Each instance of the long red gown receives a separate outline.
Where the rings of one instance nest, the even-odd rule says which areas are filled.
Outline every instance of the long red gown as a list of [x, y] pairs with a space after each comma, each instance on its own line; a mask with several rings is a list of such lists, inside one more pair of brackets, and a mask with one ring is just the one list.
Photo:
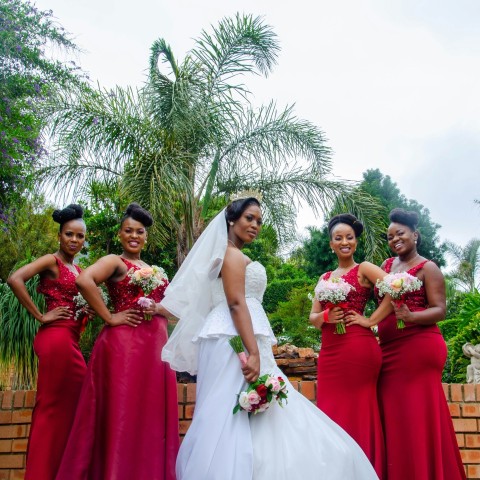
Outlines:
[[[28, 442], [25, 480], [54, 480], [60, 464], [74, 418], [77, 404], [86, 370], [85, 362], [78, 345], [81, 324], [74, 319], [74, 298], [78, 293], [75, 283], [75, 275], [55, 256], [59, 271], [59, 276], [56, 280], [46, 277], [41, 278], [37, 291], [45, 296], [47, 312], [59, 306], [68, 306], [72, 312], [72, 318], [56, 321], [40, 326], [34, 341], [34, 350], [39, 360], [36, 399]], [[76, 270], [80, 273], [80, 268], [76, 265]]]
[[[397, 329], [395, 315], [391, 314], [378, 324], [383, 360], [379, 381], [379, 399], [386, 443], [386, 449], [388, 480], [453, 480], [466, 479], [448, 407], [441, 384], [442, 372], [447, 356], [447, 348], [437, 325], [418, 325], [406, 322], [404, 329]], [[419, 311], [428, 308], [425, 288], [422, 286], [420, 290], [406, 294], [404, 298], [405, 303], [411, 311]], [[415, 276], [427, 261], [423, 261], [407, 272]], [[394, 257], [385, 262], [384, 271], [390, 273]]]
[[[114, 327], [105, 326], [96, 341], [88, 367], [78, 406], [75, 420], [58, 475], [56, 480], [175, 480], [175, 464], [179, 443], [177, 394], [175, 373], [161, 359], [161, 351], [167, 339], [167, 319], [157, 315], [135, 327], [124, 325]], [[121, 282], [106, 282], [115, 312], [138, 307], [137, 300], [144, 294], [139, 287], [131, 284], [127, 275]], [[157, 302], [162, 299], [165, 286], [158, 287], [148, 296]], [[139, 269], [135, 265], [122, 258], [128, 268]]]
[[[381, 350], [373, 333], [370, 329], [357, 325], [347, 326], [345, 334], [336, 334], [334, 324], [324, 323], [322, 327], [322, 343], [318, 361], [317, 388], [317, 406], [348, 433], [365, 452], [380, 479], [385, 478], [384, 471], [385, 460], [384, 449], [384, 441], [377, 396], [377, 383], [381, 365]], [[371, 290], [360, 285], [358, 281], [358, 265], [341, 277], [355, 288], [348, 295], [345, 310], [353, 310], [362, 314], [371, 295]], [[323, 277], [326, 281], [332, 274], [328, 271]], [[322, 310], [326, 309], [326, 304], [322, 302]]]

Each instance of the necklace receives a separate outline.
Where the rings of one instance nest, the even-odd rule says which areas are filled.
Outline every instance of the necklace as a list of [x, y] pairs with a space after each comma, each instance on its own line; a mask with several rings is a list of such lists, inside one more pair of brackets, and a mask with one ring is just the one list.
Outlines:
[[229, 242], [236, 248], [240, 250], [240, 248], [230, 239], [228, 239], [228, 243]]

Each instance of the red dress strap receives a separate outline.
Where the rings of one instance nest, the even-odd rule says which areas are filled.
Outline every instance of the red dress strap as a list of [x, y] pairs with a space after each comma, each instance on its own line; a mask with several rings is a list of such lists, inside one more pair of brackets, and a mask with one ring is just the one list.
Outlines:
[[390, 273], [391, 271], [392, 266], [393, 262], [394, 261], [396, 257], [389, 257], [385, 262], [384, 266], [384, 270], [386, 273]]
[[330, 277], [332, 273], [332, 271], [329, 271], [325, 273], [321, 278], [324, 280], [328, 280]]
[[431, 260], [425, 260], [408, 270], [408, 273], [412, 275], [416, 275], [417, 272], [422, 269], [425, 264]]

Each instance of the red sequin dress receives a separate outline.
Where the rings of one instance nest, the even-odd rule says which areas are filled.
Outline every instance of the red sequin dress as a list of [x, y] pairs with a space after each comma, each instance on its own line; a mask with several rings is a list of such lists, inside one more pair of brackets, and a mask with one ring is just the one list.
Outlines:
[[[167, 339], [167, 319], [156, 314], [151, 320], [145, 320], [136, 327], [124, 325], [112, 327], [105, 326], [96, 341], [89, 364], [74, 423], [57, 479], [63, 480], [175, 480], [175, 464], [179, 443], [176, 375], [161, 359], [161, 351]], [[115, 313], [131, 308], [138, 309], [137, 299], [144, 295], [140, 287], [130, 284], [128, 276], [118, 282], [106, 282]], [[165, 285], [156, 288], [148, 297], [158, 302], [163, 298]], [[139, 267], [120, 257], [128, 268], [138, 269]]]
[[[388, 480], [455, 480], [466, 479], [448, 407], [441, 383], [442, 373], [447, 355], [446, 345], [437, 325], [421, 325], [405, 322], [405, 329], [397, 329], [395, 316], [393, 313], [380, 322], [378, 326], [383, 363], [379, 379], [379, 400], [385, 435]], [[404, 297], [405, 303], [411, 311], [421, 311], [429, 307], [425, 289], [423, 285], [419, 291], [407, 293]], [[412, 275], [416, 275], [428, 261], [424, 261], [407, 271]], [[390, 274], [394, 258], [390, 258], [385, 262], [384, 270]]]
[[[78, 345], [81, 324], [74, 319], [74, 298], [78, 293], [75, 283], [76, 276], [60, 259], [55, 256], [59, 271], [59, 278], [53, 279], [45, 276], [41, 277], [37, 291], [45, 296], [47, 312], [63, 305], [69, 307], [72, 313], [71, 318], [56, 321], [40, 326], [34, 341], [34, 350], [39, 360], [36, 399], [33, 413], [28, 445], [25, 480], [54, 480], [69, 436], [86, 368], [85, 362]], [[78, 273], [82, 270], [75, 266]]]
[[[380, 479], [386, 478], [384, 474], [384, 442], [377, 397], [377, 381], [381, 366], [381, 351], [373, 332], [369, 329], [358, 325], [346, 326], [346, 334], [336, 334], [334, 324], [324, 323], [322, 327], [322, 342], [318, 360], [317, 389], [317, 406], [348, 433], [358, 443], [372, 463]], [[362, 315], [372, 290], [359, 284], [358, 277], [358, 265], [341, 277], [355, 288], [348, 295], [346, 301], [348, 305], [344, 310], [354, 310]], [[326, 281], [332, 274], [328, 271], [323, 277]], [[322, 310], [326, 309], [326, 303], [322, 303]]]

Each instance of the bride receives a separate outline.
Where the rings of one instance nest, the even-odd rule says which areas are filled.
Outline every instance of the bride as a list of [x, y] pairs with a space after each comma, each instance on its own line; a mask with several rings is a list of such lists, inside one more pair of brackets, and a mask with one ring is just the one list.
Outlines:
[[[262, 227], [262, 213], [257, 198], [250, 196], [234, 201], [214, 218], [194, 246], [167, 289], [160, 306], [180, 319], [162, 353], [162, 359], [170, 363], [173, 369], [197, 374], [197, 399], [192, 423], [182, 443], [176, 465], [177, 480], [222, 480], [316, 478], [324, 480], [351, 480], [378, 479], [373, 468], [360, 448], [344, 431], [297, 391], [287, 380], [288, 402], [283, 408], [273, 403], [266, 412], [250, 415], [243, 411], [232, 414], [239, 392], [264, 373], [282, 376], [274, 360], [271, 347], [276, 341], [261, 303], [266, 286], [265, 268], [260, 263], [252, 261], [241, 252], [242, 247], [255, 239]], [[235, 335], [240, 335], [249, 357], [243, 369], [228, 340]]]

